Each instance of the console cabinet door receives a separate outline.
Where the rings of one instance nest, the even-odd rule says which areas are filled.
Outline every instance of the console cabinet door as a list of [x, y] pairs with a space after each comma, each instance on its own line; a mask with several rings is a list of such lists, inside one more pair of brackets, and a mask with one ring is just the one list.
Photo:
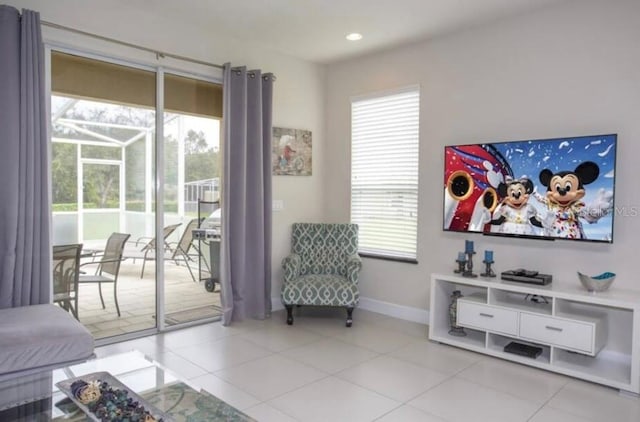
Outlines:
[[518, 312], [493, 306], [469, 302], [459, 299], [458, 304], [457, 323], [461, 326], [516, 336], [518, 332]]
[[551, 317], [525, 313], [521, 313], [520, 324], [520, 337], [537, 342], [554, 345], [563, 348], [584, 352], [590, 354], [594, 354], [594, 346], [595, 328], [593, 324]]

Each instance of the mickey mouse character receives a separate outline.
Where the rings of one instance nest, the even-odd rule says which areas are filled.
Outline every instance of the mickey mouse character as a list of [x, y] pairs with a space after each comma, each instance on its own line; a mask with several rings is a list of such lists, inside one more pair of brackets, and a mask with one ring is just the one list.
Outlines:
[[580, 164], [572, 171], [561, 171], [554, 174], [551, 170], [547, 169], [542, 170], [539, 175], [540, 182], [547, 187], [546, 196], [535, 195], [536, 199], [547, 206], [548, 210], [547, 218], [545, 218], [545, 229], [554, 237], [578, 239], [586, 238], [580, 217], [593, 224], [612, 210], [612, 193], [608, 193], [601, 189], [598, 195], [598, 206], [586, 206], [581, 200], [585, 195], [584, 185], [590, 184], [598, 178], [600, 170], [596, 163], [588, 161]]
[[542, 224], [538, 218], [536, 210], [533, 205], [528, 203], [529, 198], [534, 190], [534, 185], [526, 176], [519, 179], [513, 179], [507, 176], [505, 183], [501, 183], [498, 187], [498, 194], [504, 198], [502, 202], [496, 209], [491, 223], [492, 227], [491, 231], [497, 233], [502, 233], [532, 235], [534, 231], [533, 227], [542, 227]]

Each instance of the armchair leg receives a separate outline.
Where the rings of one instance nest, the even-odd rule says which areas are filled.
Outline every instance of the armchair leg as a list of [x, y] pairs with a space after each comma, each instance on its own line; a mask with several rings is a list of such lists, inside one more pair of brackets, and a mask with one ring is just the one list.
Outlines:
[[292, 316], [293, 306], [291, 305], [285, 305], [285, 307], [287, 311], [287, 324], [289, 325], [293, 325], [293, 314]]
[[346, 327], [351, 327], [352, 325], [352, 315], [354, 308], [355, 307], [347, 307], [347, 314]]

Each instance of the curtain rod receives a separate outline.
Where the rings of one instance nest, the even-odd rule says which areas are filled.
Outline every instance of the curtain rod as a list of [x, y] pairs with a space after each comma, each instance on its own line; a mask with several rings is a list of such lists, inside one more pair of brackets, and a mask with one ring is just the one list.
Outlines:
[[165, 57], [177, 59], [215, 68], [222, 69], [224, 68], [224, 66], [199, 60], [179, 55], [163, 52], [146, 47], [126, 42], [112, 38], [103, 36], [69, 27], [47, 21], [41, 20], [41, 24], [49, 27], [87, 36], [101, 40], [110, 42], [148, 52], [155, 54], [157, 58], [165, 58]]

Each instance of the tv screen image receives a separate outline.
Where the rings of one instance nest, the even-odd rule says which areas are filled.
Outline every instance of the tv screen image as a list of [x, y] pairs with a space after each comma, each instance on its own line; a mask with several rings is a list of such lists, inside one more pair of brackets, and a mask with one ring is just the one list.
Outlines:
[[615, 168], [617, 135], [611, 134], [576, 137], [445, 146], [444, 187], [444, 230], [547, 239], [567, 239], [611, 243], [613, 239]]

